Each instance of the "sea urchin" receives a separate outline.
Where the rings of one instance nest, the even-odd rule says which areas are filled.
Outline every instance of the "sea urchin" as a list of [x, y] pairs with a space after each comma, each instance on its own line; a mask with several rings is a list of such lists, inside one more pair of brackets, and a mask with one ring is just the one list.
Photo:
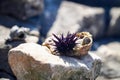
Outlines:
[[53, 35], [56, 39], [57, 40], [53, 39], [53, 42], [56, 44], [53, 46], [56, 46], [56, 51], [58, 51], [60, 55], [66, 55], [64, 56], [69, 55], [70, 55], [70, 54], [73, 50], [73, 49], [77, 43], [76, 42], [77, 38], [75, 33], [72, 34], [68, 33], [67, 36], [64, 37], [62, 33], [60, 37], [56, 36], [58, 35], [53, 34]]
[[68, 33], [66, 36], [62, 34], [60, 35], [53, 34], [53, 36], [48, 37], [42, 45], [48, 48], [48, 50], [51, 54], [59, 56], [63, 56], [76, 57], [80, 57], [85, 55], [89, 53], [88, 52], [90, 49], [93, 41], [92, 39], [92, 35], [88, 32], [81, 32], [77, 33], [72, 33], [74, 34]]

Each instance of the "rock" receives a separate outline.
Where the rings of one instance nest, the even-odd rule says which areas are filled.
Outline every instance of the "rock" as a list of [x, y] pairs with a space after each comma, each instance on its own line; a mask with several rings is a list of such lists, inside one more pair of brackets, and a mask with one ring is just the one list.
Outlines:
[[25, 39], [25, 40], [28, 44], [29, 42], [38, 43], [40, 36], [40, 32], [37, 30], [31, 30], [28, 35]]
[[13, 47], [15, 47], [20, 44], [23, 43], [32, 42], [37, 43], [39, 39], [39, 32], [35, 30], [30, 31], [30, 28], [22, 27], [20, 27], [16, 25], [11, 28], [9, 36], [11, 36], [6, 40], [5, 44], [10, 45]]
[[105, 23], [103, 22], [105, 22], [104, 19], [104, 10], [101, 8], [91, 7], [75, 3], [67, 1], [63, 1], [58, 12], [58, 14], [56, 20], [53, 25], [52, 27], [47, 34], [47, 36], [49, 36], [53, 33], [57, 34], [70, 32], [73, 33], [77, 32], [86, 31], [90, 32], [93, 36], [94, 38], [98, 38], [102, 36], [103, 36]]
[[101, 59], [95, 55], [91, 53], [85, 56], [80, 58], [76, 58], [61, 56], [52, 55], [47, 47], [42, 46], [34, 43], [24, 43], [26, 44], [22, 44], [17, 47], [10, 50], [9, 55], [9, 63], [12, 69], [12, 70], [17, 78], [17, 80], [95, 80], [95, 79], [99, 74], [101, 66]]
[[[6, 27], [1, 25], [0, 28], [1, 29], [0, 34], [0, 65], [1, 63], [0, 68], [0, 78], [7, 78], [11, 80], [16, 80], [16, 78], [11, 70], [11, 69], [8, 63], [8, 51], [12, 48], [17, 46], [22, 43], [24, 43], [24, 41], [21, 41], [17, 40], [19, 41], [14, 41], [6, 43], [6, 41], [11, 33], [12, 33], [12, 34], [11, 38], [12, 37], [16, 38], [17, 33], [16, 35], [17, 31], [15, 34], [14, 32], [18, 30], [15, 30], [19, 28], [17, 27], [13, 29], [12, 28], [12, 32], [11, 31], [8, 27], [7, 29]], [[26, 37], [26, 42], [36, 42], [36, 36], [32, 35], [32, 36], [27, 37], [29, 36]], [[18, 35], [20, 31], [21, 32], [22, 27], [18, 32]], [[38, 38], [37, 36], [37, 40], [38, 42]]]
[[41, 26], [41, 23], [40, 25], [41, 21], [40, 19], [42, 18], [38, 17], [41, 15], [34, 17], [30, 18], [24, 21], [24, 20], [17, 19], [13, 17], [5, 15], [0, 14], [0, 24], [4, 25], [5, 26], [10, 28], [15, 25], [21, 26], [29, 28], [33, 30], [33, 29], [36, 30], [34, 29], [39, 30], [40, 30]]
[[106, 79], [105, 77], [101, 76], [96, 79], [97, 80], [120, 80], [120, 78], [110, 79]]
[[[4, 26], [0, 25], [0, 31], [1, 29], [0, 34], [0, 42], [1, 44], [5, 42], [5, 38], [6, 40], [8, 38], [10, 33], [10, 29]], [[3, 37], [3, 35], [4, 35], [4, 36]]]
[[[7, 78], [11, 80], [15, 80], [15, 77], [12, 71], [11, 70], [11, 69], [8, 63], [8, 51], [12, 48], [10, 46], [5, 44], [5, 39], [7, 39], [9, 35], [10, 31], [10, 29], [5, 27], [1, 25], [0, 26], [0, 31], [1, 29], [0, 34], [0, 65], [1, 63], [0, 68], [0, 78]], [[1, 79], [4, 80], [6, 79]], [[4, 35], [4, 36], [3, 37], [3, 35]]]
[[0, 65], [1, 63], [0, 68], [0, 78], [7, 78], [11, 80], [16, 80], [16, 79], [12, 71], [11, 70], [11, 69], [8, 63], [8, 51], [12, 48], [8, 47], [10, 46], [4, 45], [5, 46], [1, 48], [0, 46]]
[[41, 13], [43, 9], [43, 0], [19, 0], [21, 1], [17, 0], [1, 0], [0, 3], [0, 13], [5, 14], [16, 17], [17, 18], [24, 20], [33, 16], [35, 16]]
[[29, 34], [34, 36], [39, 37], [40, 35], [40, 33], [36, 30], [32, 30], [32, 32], [31, 30]]
[[24, 40], [29, 32], [30, 32], [30, 29], [28, 28], [23, 27], [19, 27], [16, 25], [11, 28], [10, 37], [11, 40]]
[[120, 61], [120, 48], [119, 50], [120, 46], [120, 43], [118, 42], [112, 42], [110, 43], [109, 43], [105, 45], [100, 46], [96, 52], [96, 54], [102, 58], [103, 60], [103, 66], [101, 70], [101, 77], [97, 77], [99, 78], [96, 80], [120, 80], [120, 68], [119, 70], [120, 63], [119, 65]]
[[0, 80], [9, 80], [11, 79], [4, 78], [0, 78]]
[[111, 11], [110, 15], [111, 13], [111, 19], [110, 26], [108, 32], [108, 36], [120, 36], [120, 26], [119, 28], [120, 22], [120, 8], [112, 8]]

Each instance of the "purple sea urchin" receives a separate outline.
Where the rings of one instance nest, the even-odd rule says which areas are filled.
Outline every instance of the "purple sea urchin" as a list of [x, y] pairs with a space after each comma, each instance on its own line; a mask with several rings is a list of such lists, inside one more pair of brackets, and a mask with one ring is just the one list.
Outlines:
[[55, 41], [53, 38], [53, 42], [56, 44], [53, 46], [56, 46], [56, 52], [57, 50], [60, 54], [61, 55], [65, 55], [65, 56], [70, 54], [73, 50], [74, 46], [75, 48], [77, 38], [75, 33], [73, 34], [68, 33], [66, 37], [63, 36], [63, 33], [59, 38], [57, 35], [53, 34], [53, 35], [56, 39]]
[[66, 36], [63, 36], [63, 34], [59, 35], [54, 34], [46, 39], [44, 43], [42, 45], [46, 47], [47, 47], [51, 54], [56, 55], [60, 56], [59, 55], [65, 56], [76, 57], [78, 57], [83, 56], [87, 54], [88, 54], [88, 52], [90, 49], [93, 41], [92, 39], [92, 35], [88, 32], [81, 32], [79, 33], [70, 34], [69, 32]]

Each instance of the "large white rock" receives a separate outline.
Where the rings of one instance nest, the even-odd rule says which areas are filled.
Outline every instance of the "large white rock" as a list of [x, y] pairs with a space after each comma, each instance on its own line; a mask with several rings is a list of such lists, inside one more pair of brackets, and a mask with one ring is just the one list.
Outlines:
[[56, 20], [48, 33], [47, 36], [51, 35], [53, 33], [58, 34], [63, 33], [67, 33], [68, 31], [72, 33], [83, 31], [87, 31], [91, 33], [95, 39], [96, 38], [103, 36], [104, 31], [105, 27], [104, 18], [104, 10], [101, 8], [91, 7], [80, 4], [75, 3], [67, 1], [63, 1], [58, 12]]
[[76, 58], [61, 56], [56, 56], [50, 53], [48, 49], [47, 48], [37, 44], [33, 43], [24, 43], [26, 44], [22, 44], [17, 47], [10, 50], [9, 53], [8, 57], [11, 68], [17, 78], [17, 80], [95, 80], [98, 75], [99, 75], [101, 66], [101, 59], [97, 56], [91, 53], [90, 53], [87, 55], [80, 58]]

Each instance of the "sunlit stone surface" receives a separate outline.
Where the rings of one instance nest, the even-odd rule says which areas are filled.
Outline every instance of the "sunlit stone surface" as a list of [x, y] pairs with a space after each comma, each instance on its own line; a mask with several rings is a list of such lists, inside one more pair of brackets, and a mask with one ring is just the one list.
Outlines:
[[12, 70], [17, 78], [17, 80], [95, 80], [96, 78], [99, 74], [101, 66], [101, 59], [97, 56], [91, 53], [83, 57], [79, 58], [76, 59], [76, 58], [61, 56], [56, 56], [51, 54], [48, 48], [34, 43], [24, 43], [26, 44], [22, 44], [17, 47], [10, 50], [9, 55], [9, 63], [11, 67]]

